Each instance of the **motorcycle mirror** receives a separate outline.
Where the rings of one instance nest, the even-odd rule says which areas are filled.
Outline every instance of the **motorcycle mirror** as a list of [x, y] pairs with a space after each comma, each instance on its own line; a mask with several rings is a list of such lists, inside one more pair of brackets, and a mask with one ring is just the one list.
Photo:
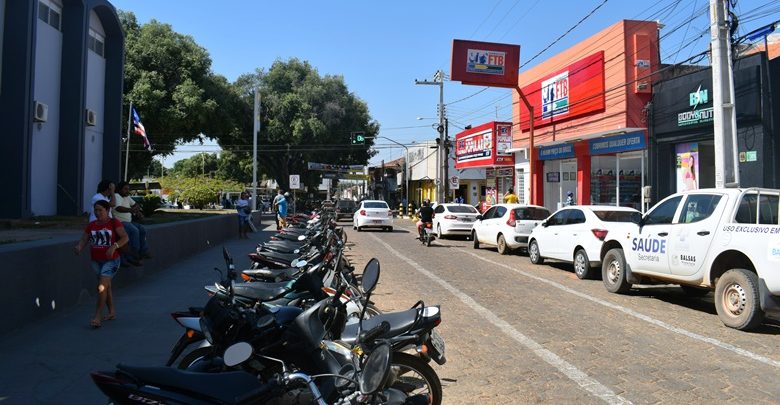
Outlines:
[[230, 255], [225, 247], [223, 247], [223, 256], [225, 261], [228, 262], [232, 261], [232, 259]]
[[305, 260], [299, 260], [295, 266], [295, 267], [300, 268], [306, 267], [305, 266], [309, 263]]
[[299, 241], [303, 241], [307, 238], [306, 237], [305, 235], [301, 235], [296, 239]]
[[389, 344], [383, 343], [376, 347], [370, 354], [364, 364], [359, 380], [360, 390], [363, 395], [372, 395], [384, 385], [390, 373], [390, 362], [391, 350]]
[[225, 351], [223, 359], [226, 366], [231, 367], [238, 365], [244, 362], [250, 358], [253, 352], [252, 346], [248, 343], [244, 342], [239, 342], [228, 347]]
[[291, 261], [291, 267], [297, 267], [297, 263], [301, 260], [296, 258]]
[[299, 254], [300, 253], [300, 249], [296, 249], [292, 252], [295, 254]]
[[369, 293], [373, 291], [377, 284], [380, 273], [380, 263], [376, 258], [372, 258], [366, 265], [363, 272], [361, 281], [363, 289], [365, 293]]

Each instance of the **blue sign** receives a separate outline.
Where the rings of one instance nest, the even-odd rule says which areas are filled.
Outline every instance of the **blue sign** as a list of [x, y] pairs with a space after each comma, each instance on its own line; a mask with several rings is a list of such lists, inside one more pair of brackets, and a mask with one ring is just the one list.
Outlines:
[[594, 139], [589, 141], [589, 149], [591, 155], [595, 155], [622, 152], [636, 150], [641, 150], [646, 148], [645, 132], [642, 131], [635, 132], [611, 137]]
[[539, 147], [539, 160], [546, 160], [559, 159], [570, 158], [575, 156], [573, 144], [561, 144], [557, 145], [543, 147]]

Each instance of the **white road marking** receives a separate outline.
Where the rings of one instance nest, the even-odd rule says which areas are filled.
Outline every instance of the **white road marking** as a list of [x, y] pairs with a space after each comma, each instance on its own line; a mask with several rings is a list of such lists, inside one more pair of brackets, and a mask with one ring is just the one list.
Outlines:
[[526, 272], [512, 267], [483, 257], [477, 254], [461, 249], [457, 249], [462, 252], [482, 260], [491, 264], [505, 268], [523, 276], [549, 285], [571, 294], [603, 306], [619, 311], [667, 330], [720, 348], [762, 363], [772, 366], [776, 368], [780, 368], [780, 361], [775, 360], [749, 351], [725, 342], [674, 326], [662, 321], [640, 313], [626, 307], [597, 298], [575, 290], [553, 281]]
[[616, 394], [610, 389], [589, 376], [554, 353], [520, 332], [507, 322], [498, 317], [488, 309], [482, 306], [469, 296], [426, 269], [411, 259], [403, 255], [388, 244], [371, 233], [370, 236], [385, 247], [388, 251], [404, 261], [416, 270], [437, 283], [460, 300], [469, 307], [513, 339], [530, 350], [538, 357], [556, 369], [589, 393], [609, 404], [631, 404], [631, 402]]

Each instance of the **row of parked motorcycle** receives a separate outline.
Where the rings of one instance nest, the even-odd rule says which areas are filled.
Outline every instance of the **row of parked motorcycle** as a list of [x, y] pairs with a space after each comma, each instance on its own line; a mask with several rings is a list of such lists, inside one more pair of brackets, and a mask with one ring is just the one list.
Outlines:
[[174, 344], [166, 366], [142, 367], [118, 364], [116, 370], [92, 372], [93, 381], [112, 403], [123, 404], [344, 404], [442, 404], [442, 385], [431, 363], [445, 364], [445, 342], [435, 329], [441, 323], [441, 308], [419, 301], [406, 311], [383, 313], [371, 299], [380, 277], [380, 262], [375, 258], [367, 262], [359, 276], [345, 255], [347, 236], [328, 212], [288, 217], [289, 225], [250, 253], [251, 269], [237, 270], [230, 252], [223, 248], [225, 271], [218, 269], [219, 281], [205, 287], [206, 305], [173, 313], [172, 318], [183, 328], [182, 337]]

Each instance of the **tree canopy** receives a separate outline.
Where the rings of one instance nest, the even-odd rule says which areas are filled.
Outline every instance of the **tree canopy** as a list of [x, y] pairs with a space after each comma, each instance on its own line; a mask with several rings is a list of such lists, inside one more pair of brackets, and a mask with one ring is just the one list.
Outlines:
[[[125, 35], [125, 112], [131, 101], [138, 111], [157, 154], [170, 155], [178, 142], [188, 142], [199, 138], [202, 133], [214, 138], [223, 150], [219, 159], [212, 155], [196, 156], [175, 166], [172, 172], [184, 175], [210, 175], [246, 183], [251, 182], [254, 89], [259, 88], [261, 95], [261, 128], [258, 138], [258, 165], [261, 173], [277, 181], [281, 187], [287, 189], [290, 174], [300, 174], [302, 183], [315, 189], [321, 181], [321, 173], [307, 170], [307, 162], [338, 164], [366, 164], [372, 155], [373, 136], [378, 134], [379, 124], [371, 118], [367, 104], [348, 89], [342, 76], [321, 74], [307, 62], [294, 58], [285, 61], [277, 60], [267, 71], [262, 68], [240, 76], [234, 83], [211, 71], [211, 60], [206, 49], [197, 44], [191, 36], [176, 33], [171, 26], [154, 20], [140, 26], [133, 13], [119, 11]], [[147, 173], [153, 155], [142, 151], [139, 137], [131, 134], [130, 177], [137, 178]], [[350, 145], [351, 132], [364, 132], [367, 137], [365, 145]], [[200, 166], [214, 164], [205, 170]]]

